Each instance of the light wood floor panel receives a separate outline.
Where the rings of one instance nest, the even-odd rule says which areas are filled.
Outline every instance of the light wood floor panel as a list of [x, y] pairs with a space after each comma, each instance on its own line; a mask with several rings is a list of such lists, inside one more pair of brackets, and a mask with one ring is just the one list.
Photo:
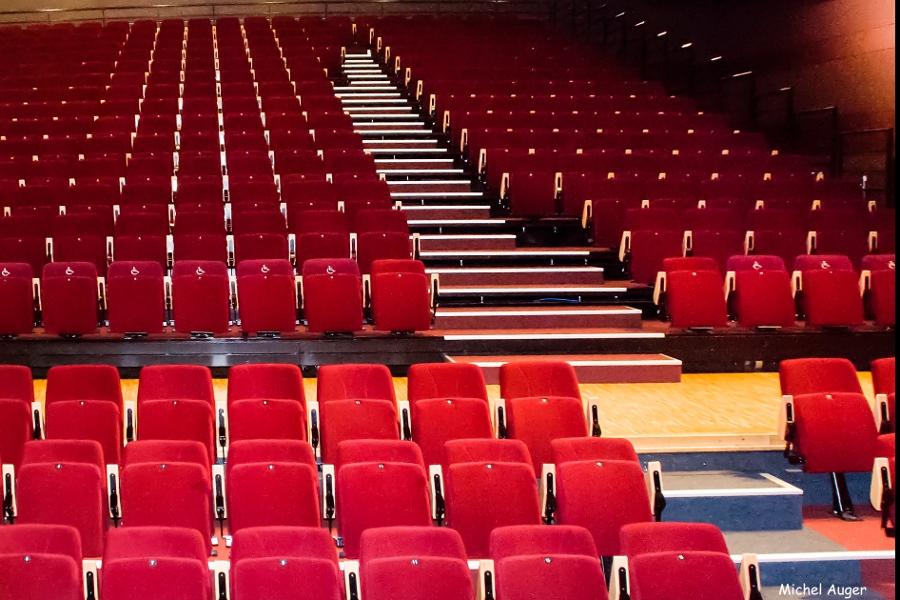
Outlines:
[[[726, 373], [722, 374], [683, 374], [681, 383], [611, 384], [581, 384], [582, 396], [598, 398], [601, 409], [601, 424], [604, 435], [633, 438], [639, 449], [702, 448], [779, 447], [777, 425], [781, 394], [777, 373]], [[132, 379], [122, 381], [124, 400], [136, 400], [138, 382]], [[859, 376], [864, 391], [871, 403], [874, 397], [870, 372], [862, 372]], [[213, 381], [216, 400], [226, 400], [228, 380], [218, 379]], [[393, 378], [397, 399], [407, 399], [407, 378]], [[316, 379], [303, 379], [307, 399], [316, 398]], [[46, 380], [35, 380], [35, 399], [44, 402]], [[489, 398], [500, 398], [499, 386], [492, 385], [487, 387]]]

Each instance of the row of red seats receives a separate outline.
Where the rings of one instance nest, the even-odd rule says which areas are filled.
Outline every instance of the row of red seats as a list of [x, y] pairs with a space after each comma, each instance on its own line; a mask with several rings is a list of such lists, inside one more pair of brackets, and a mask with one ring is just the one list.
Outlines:
[[[246, 260], [287, 259], [302, 268], [303, 263], [314, 258], [355, 258], [365, 274], [373, 261], [388, 258], [409, 258], [418, 255], [417, 235], [410, 236], [405, 214], [386, 201], [343, 202], [343, 212], [335, 203], [311, 201], [306, 203], [289, 205], [285, 211], [289, 218], [286, 229], [285, 214], [274, 204], [235, 205], [227, 214], [219, 207], [201, 204], [181, 208], [177, 214], [163, 206], [153, 206], [144, 211], [121, 214], [112, 228], [97, 207], [71, 208], [70, 213], [54, 216], [52, 211], [0, 218], [0, 263], [26, 263], [37, 274], [51, 262], [87, 262], [93, 264], [98, 275], [105, 277], [108, 265], [114, 261], [154, 261], [164, 270], [169, 270], [175, 261], [200, 260], [226, 262], [231, 268]], [[174, 235], [169, 234], [171, 216], [175, 218]]]
[[[652, 282], [664, 258], [689, 255], [712, 257], [722, 266], [729, 256], [737, 254], [777, 255], [791, 266], [795, 256], [806, 254], [838, 254], [849, 256], [855, 267], [859, 267], [864, 256], [873, 253], [893, 254], [895, 247], [895, 231], [893, 222], [884, 220], [893, 216], [893, 210], [875, 210], [868, 214], [865, 210], [843, 209], [814, 210], [808, 213], [809, 221], [801, 211], [764, 208], [747, 212], [744, 223], [735, 211], [711, 208], [691, 209], [685, 211], [657, 208], [628, 208], [627, 204], [611, 201], [599, 204], [600, 213], [594, 219], [594, 243], [598, 245], [614, 245], [618, 240], [620, 260], [629, 264], [634, 280], [641, 283]], [[602, 221], [604, 215], [609, 221]]]
[[[229, 566], [222, 561], [208, 566], [200, 536], [189, 529], [173, 527], [135, 527], [112, 531], [99, 569], [98, 562], [83, 559], [77, 530], [65, 526], [31, 525], [5, 529], [0, 536], [0, 562], [5, 568], [0, 580], [16, 597], [41, 597], [52, 591], [57, 598], [77, 598], [98, 592], [111, 600], [136, 600], [150, 593], [159, 600], [232, 596], [238, 600], [277, 596], [289, 600], [314, 597], [321, 600], [338, 600], [363, 594], [373, 600], [474, 600], [476, 593], [460, 537], [453, 530], [405, 526], [383, 527], [368, 529], [362, 536], [360, 561], [346, 563], [343, 575], [331, 538], [322, 530], [299, 527], [249, 528], [235, 535]], [[652, 600], [687, 594], [696, 599], [736, 600], [746, 597], [759, 600], [759, 565], [751, 561], [741, 567], [751, 572], [746, 582], [740, 582], [722, 533], [715, 526], [699, 524], [635, 524], [622, 528], [621, 543], [628, 567], [615, 572], [609, 584], [589, 534], [579, 527], [543, 527], [530, 525], [498, 527], [491, 537], [490, 560], [481, 561], [477, 581], [480, 596], [519, 600], [540, 596], [576, 600], [607, 600], [610, 590], [629, 590], [635, 599]]]
[[672, 327], [692, 329], [713, 329], [727, 326], [730, 312], [743, 328], [794, 328], [798, 319], [805, 320], [807, 327], [850, 327], [863, 325], [867, 315], [879, 326], [893, 327], [895, 323], [895, 259], [893, 255], [868, 255], [859, 277], [847, 257], [838, 255], [803, 255], [796, 257], [794, 274], [789, 274], [782, 260], [776, 256], [734, 256], [728, 259], [726, 282], [715, 260], [703, 257], [665, 258], [657, 278], [654, 296], [657, 303], [663, 305], [663, 315], [671, 317]]
[[[408, 333], [430, 329], [438, 291], [436, 279], [427, 277], [423, 263], [410, 259], [407, 250], [405, 257], [372, 260], [364, 278], [355, 259], [309, 259], [303, 263], [300, 276], [295, 276], [292, 264], [286, 259], [250, 259], [238, 262], [235, 277], [229, 278], [224, 262], [183, 260], [175, 263], [171, 283], [166, 282], [158, 262], [113, 261], [106, 278], [98, 279], [96, 270], [91, 263], [47, 263], [39, 280], [32, 278], [30, 266], [20, 263], [0, 263], [0, 295], [7, 306], [0, 318], [0, 336], [31, 334], [37, 321], [48, 335], [76, 336], [96, 334], [102, 317], [108, 324], [109, 332], [133, 337], [165, 333], [170, 322], [174, 322], [174, 332], [206, 336], [231, 332], [230, 323], [240, 324], [240, 333], [267, 336], [296, 332], [298, 322], [305, 323], [307, 331], [317, 333], [348, 333], [364, 331], [364, 308], [370, 307], [375, 330]], [[376, 234], [377, 241], [391, 236]]]

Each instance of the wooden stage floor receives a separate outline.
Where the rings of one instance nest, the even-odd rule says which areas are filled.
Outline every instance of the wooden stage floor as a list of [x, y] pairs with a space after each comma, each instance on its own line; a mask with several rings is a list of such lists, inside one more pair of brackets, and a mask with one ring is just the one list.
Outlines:
[[[629, 438], [640, 452], [758, 450], [782, 449], [783, 445], [776, 430], [781, 398], [778, 373], [729, 373], [695, 374], [684, 373], [680, 383], [613, 384], [582, 384], [583, 396], [598, 398], [601, 409], [601, 425], [604, 436]], [[122, 384], [125, 400], [136, 400], [138, 380], [125, 379]], [[870, 372], [860, 372], [859, 376], [864, 391], [872, 402], [874, 398]], [[402, 401], [407, 396], [406, 379], [397, 377], [394, 381], [397, 398]], [[216, 378], [214, 385], [217, 399], [225, 400], [228, 380]], [[304, 381], [307, 398], [315, 398], [316, 380], [308, 377]], [[36, 399], [43, 402], [46, 384], [45, 380], [35, 380]], [[488, 385], [489, 398], [499, 398], [499, 386]]]

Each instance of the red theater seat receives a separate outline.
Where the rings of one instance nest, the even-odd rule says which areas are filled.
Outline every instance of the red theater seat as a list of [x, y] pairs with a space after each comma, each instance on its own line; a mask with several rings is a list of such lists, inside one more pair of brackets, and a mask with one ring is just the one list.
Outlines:
[[462, 541], [453, 530], [428, 527], [392, 527], [365, 530], [360, 537], [360, 569], [361, 589], [367, 598], [378, 600], [401, 598], [412, 600], [474, 600], [474, 594]]
[[97, 271], [94, 264], [82, 262], [69, 263], [55, 262], [45, 265], [42, 276], [42, 303], [44, 328], [47, 333], [61, 335], [80, 335], [96, 333], [98, 318], [98, 294]]
[[293, 332], [296, 328], [297, 297], [293, 269], [289, 260], [247, 260], [240, 263], [237, 268], [238, 290], [238, 300], [241, 319], [241, 331], [248, 334]]
[[146, 262], [118, 261], [110, 265], [107, 280], [107, 300], [110, 333], [141, 334], [162, 333], [164, 329], [164, 316], [165, 302], [163, 272], [158, 262]]
[[58, 598], [62, 600], [78, 600], [84, 597], [82, 573], [82, 546], [78, 530], [72, 527], [61, 525], [26, 525], [20, 524], [15, 527], [5, 527], [0, 530], [0, 586], [10, 598]]
[[412, 332], [430, 329], [432, 317], [431, 288], [429, 279], [426, 275], [424, 264], [419, 261], [407, 260], [377, 260], [371, 264], [372, 293], [371, 304], [376, 329], [397, 332]]
[[810, 358], [808, 359], [791, 359], [781, 361], [779, 368], [779, 375], [782, 394], [806, 394], [840, 392], [863, 394], [854, 364], [845, 358]]
[[310, 259], [303, 262], [303, 309], [309, 331], [326, 333], [339, 332], [354, 332], [363, 330], [362, 283], [357, 264], [351, 259]]
[[3, 306], [0, 316], [0, 336], [14, 336], [28, 334], [33, 331], [35, 320], [35, 293], [33, 285], [33, 272], [31, 266], [26, 263], [0, 263], [0, 302]]
[[727, 311], [722, 276], [716, 271], [685, 271], [668, 272], [666, 283], [668, 306], [672, 321], [672, 326], [678, 328], [706, 328], [725, 327], [727, 323]]

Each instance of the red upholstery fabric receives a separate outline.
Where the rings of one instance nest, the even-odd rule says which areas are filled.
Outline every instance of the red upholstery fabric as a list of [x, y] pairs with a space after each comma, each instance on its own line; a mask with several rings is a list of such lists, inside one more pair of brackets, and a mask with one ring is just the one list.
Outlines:
[[185, 260], [174, 263], [172, 279], [173, 283], [172, 296], [175, 330], [180, 333], [201, 332], [223, 333], [227, 331], [230, 317], [229, 288], [227, 270], [224, 262], [194, 261]]
[[393, 440], [399, 439], [396, 408], [392, 401], [368, 399], [358, 400], [331, 400], [321, 404], [321, 451], [323, 462], [332, 463], [336, 460], [339, 443], [348, 440], [370, 439]]
[[782, 259], [789, 270], [793, 270], [796, 257], [805, 254], [807, 237], [808, 232], [804, 228], [792, 227], [777, 230], [763, 230], [759, 229], [753, 230], [753, 244], [752, 253], [758, 255], [773, 255]]
[[643, 472], [639, 464], [631, 461], [591, 461], [569, 462], [557, 465], [557, 504], [556, 521], [561, 524], [582, 526], [591, 531], [600, 556], [620, 555], [619, 530], [623, 525], [639, 522], [651, 522], [653, 518]]
[[789, 275], [785, 270], [742, 270], [735, 273], [735, 308], [739, 324], [743, 327], [750, 328], [775, 326], [782, 327], [791, 327], [795, 325], [796, 316]]
[[504, 558], [496, 564], [496, 588], [497, 596], [511, 600], [522, 600], [535, 597], [557, 600], [606, 600], [608, 596], [602, 567], [599, 559], [595, 557], [563, 555], [529, 555]]
[[207, 564], [193, 559], [162, 557], [149, 561], [146, 557], [117, 559], [104, 562], [101, 592], [103, 597], [113, 600], [137, 600], [141, 598], [154, 598], [160, 600], [202, 600], [210, 596], [210, 578]]
[[410, 366], [408, 374], [408, 398], [411, 403], [424, 399], [445, 398], [478, 398], [487, 402], [487, 394], [482, 370], [477, 365], [452, 363], [421, 363]]
[[271, 557], [278, 558], [313, 558], [330, 562], [336, 570], [338, 566], [337, 549], [329, 532], [325, 528], [293, 527], [258, 527], [244, 529], [234, 535], [231, 553], [231, 559], [235, 565], [246, 560]]
[[705, 551], [729, 554], [728, 548], [722, 532], [715, 525], [700, 523], [634, 523], [623, 526], [620, 531], [621, 552], [629, 558], [644, 554], [681, 551]]
[[29, 367], [9, 365], [1, 365], [0, 370], [0, 423], [4, 423], [0, 430], [0, 455], [5, 463], [12, 464], [18, 468], [20, 464], [24, 445], [32, 436], [31, 404], [34, 400], [34, 393], [31, 373]]
[[207, 400], [139, 400], [138, 406], [137, 433], [138, 439], [153, 440], [180, 440], [197, 441], [204, 444], [209, 455], [210, 463], [215, 463], [217, 450], [214, 411]]
[[804, 394], [832, 392], [844, 392], [862, 394], [862, 389], [854, 365], [849, 360], [841, 358], [810, 358], [782, 360], [779, 366], [779, 375], [782, 394]]
[[872, 295], [871, 300], [876, 324], [882, 326], [894, 326], [896, 323], [896, 272], [893, 270], [882, 270], [871, 273], [871, 291]]
[[229, 370], [228, 379], [227, 399], [229, 403], [237, 400], [250, 399], [286, 399], [295, 400], [305, 407], [305, 398], [301, 371], [298, 366], [286, 364], [248, 364], [234, 366]]
[[594, 437], [556, 439], [551, 442], [555, 464], [580, 461], [615, 460], [638, 462], [638, 456], [631, 442], [623, 438]]
[[459, 533], [449, 528], [425, 527], [385, 527], [381, 528], [368, 529], [360, 535], [360, 560], [365, 561], [381, 558], [393, 558], [415, 556], [426, 556], [452, 558], [466, 560], [466, 551]]
[[559, 361], [524, 360], [508, 362], [500, 367], [500, 375], [501, 397], [508, 400], [521, 397], [552, 396], [566, 396], [581, 399], [577, 376], [572, 366], [568, 363]]
[[[876, 394], [889, 394], [895, 392], [895, 357], [879, 359], [872, 361], [871, 370], [874, 389]], [[2, 377], [2, 371], [0, 371], [0, 377]]]
[[197, 365], [151, 365], [141, 368], [138, 392], [138, 403], [153, 400], [197, 400], [205, 402], [213, 408], [215, 401], [211, 373], [208, 367]]
[[210, 539], [212, 528], [211, 486], [209, 471], [194, 463], [142, 463], [126, 465], [121, 474], [122, 526], [170, 526], [191, 528], [200, 532], [206, 543], [207, 552], [211, 550]]
[[[353, 216], [351, 223], [351, 230], [358, 234], [370, 232], [397, 232], [409, 234], [409, 227], [407, 223], [407, 218], [403, 211], [390, 209], [384, 210], [373, 209], [371, 210], [359, 210]], [[342, 187], [342, 192], [349, 186], [369, 185], [374, 184], [387, 187], [386, 182], [377, 181], [375, 182], [346, 182]], [[346, 196], [343, 200], [350, 200]]]
[[876, 446], [875, 457], [882, 457], [893, 458], [896, 454], [896, 446], [895, 433], [879, 435], [876, 442]]
[[226, 235], [222, 234], [203, 233], [199, 234], [185, 234], [175, 233], [174, 238], [174, 258], [175, 262], [185, 261], [219, 262], [226, 263], [228, 258]]
[[229, 525], [230, 531], [235, 532], [247, 527], [276, 526], [293, 526], [318, 527], [321, 523], [317, 474], [315, 469], [307, 464], [277, 462], [242, 463], [230, 469], [227, 491], [228, 495]]
[[487, 438], [483, 439], [469, 439], [451, 440], [445, 443], [444, 447], [445, 455], [445, 464], [476, 462], [509, 462], [531, 464], [531, 457], [524, 442], [514, 439], [500, 439]]
[[117, 236], [114, 240], [114, 256], [117, 261], [154, 261], [162, 268], [166, 268], [167, 260], [167, 241], [165, 236], [143, 234], [139, 235]]
[[371, 462], [382, 463], [390, 462], [395, 463], [405, 463], [417, 465], [425, 471], [426, 468], [421, 451], [415, 443], [409, 441], [391, 440], [362, 439], [344, 441], [338, 444], [335, 463], [336, 470], [340, 470], [346, 464]]
[[515, 172], [510, 173], [508, 194], [512, 216], [521, 217], [546, 217], [553, 216], [557, 213], [556, 206], [556, 197], [557, 193], [555, 175], [551, 172], [530, 173], [526, 172]]
[[251, 234], [236, 235], [235, 239], [234, 254], [236, 264], [248, 260], [262, 260], [287, 259], [289, 255], [287, 239], [284, 235], [269, 233], [255, 233]]
[[808, 254], [798, 255], [795, 261], [794, 269], [805, 273], [808, 271], [829, 270], [852, 271], [854, 270], [853, 264], [847, 256], [838, 254], [828, 254], [823, 253], [812, 255]]
[[80, 537], [76, 528], [63, 525], [50, 525], [34, 524], [15, 527], [3, 528], [0, 532], [0, 555], [18, 554], [29, 555], [37, 554], [44, 555], [57, 555], [71, 558], [79, 566], [82, 561], [82, 550]]
[[397, 232], [366, 232], [358, 235], [357, 242], [357, 260], [362, 273], [370, 273], [372, 263], [377, 260], [392, 259], [409, 259], [411, 255], [410, 239], [407, 233]]
[[292, 463], [308, 465], [312, 467], [316, 467], [316, 460], [311, 447], [308, 443], [296, 440], [246, 440], [234, 442], [230, 445], [228, 459], [226, 466], [226, 479], [234, 467], [241, 464], [264, 463]]
[[190, 559], [204, 562], [208, 560], [205, 543], [202, 535], [195, 530], [179, 527], [126, 527], [113, 529], [108, 535], [103, 560], [117, 560], [125, 558], [153, 558], [166, 557]]
[[81, 539], [83, 555], [87, 557], [101, 557], [108, 520], [106, 496], [104, 492], [105, 474], [94, 464], [62, 462], [58, 463], [25, 463], [17, 473], [17, 524], [54, 524], [71, 526], [78, 530]]
[[727, 325], [727, 311], [723, 288], [722, 276], [716, 271], [675, 271], [668, 274], [666, 286], [672, 326], [678, 328], [707, 327], [723, 327]]
[[411, 406], [413, 439], [420, 447], [426, 464], [442, 464], [444, 457], [444, 443], [450, 440], [478, 438], [491, 438], [493, 434], [489, 406], [482, 398], [454, 398], [440, 399], [436, 398], [428, 400], [419, 400]]
[[456, 463], [449, 466], [446, 485], [447, 524], [461, 534], [468, 556], [474, 559], [488, 557], [490, 534], [495, 527], [540, 523], [540, 502], [534, 472], [529, 465], [518, 463]]
[[0, 304], [3, 308], [0, 312], [0, 335], [19, 335], [31, 333], [34, 326], [34, 294], [32, 288], [32, 269], [30, 265], [25, 263], [0, 263]]
[[389, 369], [385, 365], [367, 364], [322, 365], [318, 370], [317, 377], [317, 399], [321, 404], [333, 400], [358, 399], [376, 399], [387, 400], [394, 404], [395, 400], [393, 383]]
[[123, 464], [181, 462], [194, 463], [209, 469], [210, 464], [208, 451], [203, 443], [195, 441], [179, 440], [138, 440], [127, 444], [123, 453]]
[[522, 525], [496, 528], [492, 532], [490, 540], [490, 558], [495, 561], [518, 555], [524, 556], [531, 555], [582, 555], [592, 557], [598, 556], [595, 544], [589, 531], [581, 527], [560, 525], [549, 527], [541, 525]]
[[372, 276], [372, 309], [375, 322], [375, 328], [379, 330], [407, 332], [429, 330], [431, 326], [431, 312], [429, 288], [430, 284], [428, 277], [422, 274], [410, 273], [380, 273]]
[[120, 409], [122, 405], [122, 395], [119, 376], [116, 368], [109, 365], [73, 365], [69, 366], [54, 366], [47, 373], [47, 383], [46, 400], [48, 404], [58, 401], [71, 400], [105, 400], [115, 403]]
[[98, 442], [102, 446], [105, 464], [119, 464], [121, 459], [122, 443], [122, 417], [119, 408], [113, 403], [100, 400], [71, 400], [67, 401], [57, 401], [46, 406], [46, 438], [58, 440], [90, 440]]
[[661, 269], [662, 262], [665, 258], [682, 256], [683, 237], [681, 231], [652, 230], [636, 230], [631, 232], [630, 251], [632, 279], [638, 283], [651, 283], [655, 280], [657, 272]]
[[796, 451], [805, 458], [804, 471], [814, 473], [843, 472], [871, 472], [877, 434], [874, 418], [866, 398], [861, 394], [835, 392], [794, 395], [794, 411], [796, 426]]
[[285, 600], [339, 600], [344, 597], [342, 591], [342, 578], [339, 569], [329, 561], [316, 558], [301, 557], [286, 559], [279, 555], [266, 557], [244, 559], [232, 566], [232, 594], [234, 598], [279, 598]]
[[347, 558], [354, 559], [359, 556], [359, 541], [361, 533], [368, 528], [394, 526], [431, 526], [431, 511], [426, 476], [419, 466], [397, 463], [358, 463], [344, 466], [337, 475], [337, 514], [341, 533], [344, 539], [344, 551]]
[[635, 600], [739, 600], [744, 596], [738, 579], [734, 564], [729, 557], [720, 553], [708, 552], [668, 552], [638, 556], [629, 562], [629, 580], [631, 597]]
[[110, 265], [107, 280], [107, 302], [110, 333], [163, 333], [163, 327], [165, 302], [162, 269], [158, 262], [141, 262], [119, 261]]
[[262, 439], [283, 439], [306, 440], [306, 413], [302, 404], [295, 400], [273, 399], [250, 399], [234, 401], [228, 408], [230, 442], [243, 440]]
[[552, 440], [560, 438], [581, 437], [588, 435], [582, 402], [576, 398], [551, 396], [547, 397], [517, 398], [506, 401], [508, 437], [524, 441], [529, 450], [536, 473], [540, 473], [542, 464], [552, 462], [553, 456], [551, 445]]
[[[592, 209], [598, 217], [592, 219], [592, 231], [594, 247], [614, 248], [620, 243], [625, 225], [627, 209], [638, 208], [640, 204], [640, 198], [634, 199], [592, 198], [588, 196], [583, 200], [592, 199]], [[571, 203], [569, 190], [571, 178], [564, 175], [564, 199], [567, 204]], [[580, 215], [582, 211], [583, 201], [576, 212], [573, 207], [566, 210], [576, 215]]]
[[302, 267], [308, 260], [331, 258], [336, 259], [350, 257], [349, 234], [338, 232], [310, 232], [298, 234], [296, 238], [296, 263]]
[[668, 273], [675, 271], [718, 271], [719, 267], [715, 259], [703, 256], [679, 257], [672, 257], [664, 259], [662, 263], [662, 270]]
[[351, 259], [323, 259], [319, 260], [307, 260], [303, 265], [304, 314], [306, 318], [308, 330], [312, 332], [350, 332], [362, 330], [363, 317], [362, 310], [362, 286], [358, 268]]
[[88, 334], [96, 332], [98, 316], [97, 268], [91, 263], [50, 263], [44, 266], [42, 281], [42, 303], [44, 327], [47, 333], [63, 335], [74, 334]]
[[296, 290], [293, 275], [293, 269], [288, 260], [247, 260], [239, 264], [237, 268], [239, 304], [242, 332], [255, 334], [261, 331], [292, 332], [296, 327]]
[[[72, 557], [58, 554], [12, 551], [0, 553], [0, 580], [5, 595], [10, 598], [30, 599], [49, 598], [64, 600], [79, 600], [84, 597], [82, 582], [82, 571], [80, 562], [76, 562]], [[29, 560], [25, 560], [25, 556], [29, 556]]]
[[786, 271], [785, 262], [781, 257], [772, 255], [757, 255], [750, 256], [740, 255], [729, 257], [726, 267], [726, 271], [759, 270], [767, 270]]
[[381, 558], [371, 559], [361, 565], [361, 583], [367, 598], [374, 600], [388, 600], [396, 598], [403, 598], [411, 600], [468, 600], [474, 598], [474, 592], [466, 560], [440, 557], [412, 555], [415, 557]]

